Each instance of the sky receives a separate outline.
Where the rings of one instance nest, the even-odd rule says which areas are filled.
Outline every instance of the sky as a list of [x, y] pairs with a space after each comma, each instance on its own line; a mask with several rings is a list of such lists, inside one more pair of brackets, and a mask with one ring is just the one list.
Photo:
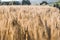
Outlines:
[[[42, 1], [46, 1], [51, 2], [56, 1], [58, 0], [29, 0], [32, 1], [41, 2]], [[10, 0], [1, 0], [4, 1], [12, 1]], [[23, 1], [21, 0], [14, 0], [17, 1]]]
[[[31, 0], [29, 1], [33, 4], [37, 3], [37, 4], [42, 2], [43, 1], [47, 1], [49, 3], [50, 2], [54, 2], [58, 0]], [[12, 1], [10, 0], [0, 0], [3, 1]], [[16, 1], [20, 1], [21, 2], [23, 0], [13, 0]]]

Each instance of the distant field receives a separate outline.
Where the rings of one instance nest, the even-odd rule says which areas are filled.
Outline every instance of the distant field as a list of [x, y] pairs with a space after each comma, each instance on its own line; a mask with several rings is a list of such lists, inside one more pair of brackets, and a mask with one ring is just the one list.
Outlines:
[[11, 5], [13, 6], [0, 6], [0, 40], [60, 40], [60, 12], [57, 8], [46, 6], [26, 6], [28, 5], [24, 6], [15, 6]]

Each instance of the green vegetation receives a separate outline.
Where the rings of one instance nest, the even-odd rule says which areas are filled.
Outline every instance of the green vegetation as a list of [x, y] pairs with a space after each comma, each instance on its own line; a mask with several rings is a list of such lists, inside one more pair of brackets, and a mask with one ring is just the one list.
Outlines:
[[56, 2], [54, 3], [57, 4], [60, 6], [60, 1]]
[[50, 2], [50, 4], [54, 4], [52, 5], [56, 4], [60, 5], [60, 1], [59, 0], [55, 2]]

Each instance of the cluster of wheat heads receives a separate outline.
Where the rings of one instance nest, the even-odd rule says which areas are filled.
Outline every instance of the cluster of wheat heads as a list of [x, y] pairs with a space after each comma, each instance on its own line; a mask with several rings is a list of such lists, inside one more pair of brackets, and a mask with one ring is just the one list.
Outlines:
[[53, 7], [45, 6], [0, 6], [0, 40], [60, 40], [60, 14], [58, 9]]

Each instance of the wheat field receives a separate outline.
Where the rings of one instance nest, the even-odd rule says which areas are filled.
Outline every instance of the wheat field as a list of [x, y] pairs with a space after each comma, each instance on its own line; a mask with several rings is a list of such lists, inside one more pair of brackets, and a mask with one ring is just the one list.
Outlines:
[[57, 8], [46, 6], [0, 6], [0, 40], [60, 40], [60, 10], [57, 9]]

